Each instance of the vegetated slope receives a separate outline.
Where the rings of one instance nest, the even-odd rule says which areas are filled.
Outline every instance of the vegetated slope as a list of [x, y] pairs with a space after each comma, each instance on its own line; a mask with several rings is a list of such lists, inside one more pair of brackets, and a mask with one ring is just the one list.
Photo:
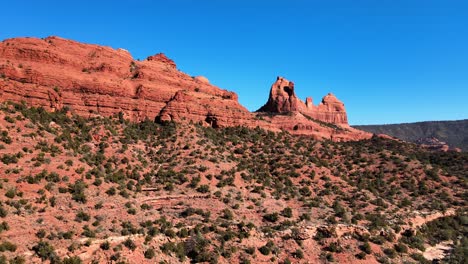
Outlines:
[[468, 151], [468, 119], [455, 121], [434, 121], [410, 123], [383, 125], [376, 125], [354, 126], [355, 128], [378, 134], [386, 134], [406, 141], [415, 142], [420, 139], [436, 137], [436, 138], [447, 143], [451, 147], [456, 147], [460, 148], [464, 151]]
[[106, 262], [143, 263], [211, 262], [216, 263], [326, 263], [333, 260], [339, 263], [355, 263], [422, 262], [426, 261], [422, 254], [426, 247], [451, 239], [456, 249], [447, 259], [453, 263], [466, 257], [466, 214], [468, 153], [446, 152], [429, 152], [414, 145], [376, 137], [356, 142], [315, 141], [311, 138], [242, 127], [216, 129], [188, 123], [180, 124], [170, 122], [160, 126], [149, 120], [134, 124], [121, 116], [84, 118], [61, 111], [50, 112], [17, 104], [2, 104], [0, 114], [0, 250], [1, 260], [34, 263], [49, 259], [52, 263]]

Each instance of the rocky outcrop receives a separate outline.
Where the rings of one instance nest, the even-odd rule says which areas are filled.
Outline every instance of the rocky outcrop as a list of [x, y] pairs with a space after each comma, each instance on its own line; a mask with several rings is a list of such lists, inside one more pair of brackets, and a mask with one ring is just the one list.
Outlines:
[[294, 83], [289, 81], [282, 77], [277, 77], [276, 82], [272, 85], [269, 98], [266, 104], [256, 112], [280, 113], [283, 114], [287, 113], [298, 112], [313, 119], [324, 122], [348, 126], [347, 114], [343, 103], [337, 99], [334, 95], [330, 93], [323, 98], [320, 104], [316, 106], [314, 105], [311, 97], [306, 98], [306, 102], [301, 101], [296, 95], [294, 89]]
[[173, 68], [176, 68], [176, 65], [174, 61], [168, 58], [165, 54], [161, 53], [158, 53], [158, 54], [151, 56], [150, 55], [147, 59], [147, 61], [155, 61], [163, 63]]
[[[237, 104], [237, 98], [232, 92], [231, 94], [227, 93], [221, 98], [219, 103], [213, 103], [213, 96], [203, 93], [187, 91], [182, 90], [177, 92], [167, 103], [162, 109], [157, 117], [158, 121], [187, 120], [192, 120], [200, 121], [208, 125], [216, 128], [224, 126], [239, 126], [252, 124], [253, 120], [250, 113], [242, 109], [238, 109]], [[229, 109], [229, 115], [226, 115], [226, 109]]]
[[299, 111], [300, 106], [299, 105], [300, 101], [297, 97], [294, 91], [294, 83], [287, 80], [282, 77], [277, 77], [276, 82], [271, 86], [269, 98], [266, 104], [257, 111], [258, 112], [281, 113], [287, 113], [297, 111]]
[[448, 144], [446, 142], [440, 141], [438, 138], [432, 137], [428, 138], [421, 138], [417, 140], [416, 139], [416, 143], [421, 145], [421, 146], [430, 150], [437, 151], [441, 151], [446, 152], [450, 150], [450, 151], [461, 152], [461, 149], [457, 148], [450, 148]]
[[0, 43], [0, 92], [2, 101], [25, 102], [32, 105], [41, 106], [49, 110], [56, 110], [65, 107], [82, 116], [97, 115], [107, 116], [120, 112], [134, 121], [160, 119], [178, 121], [188, 119], [206, 124], [207, 117], [216, 118], [216, 126], [226, 126], [252, 123], [253, 116], [243, 106], [238, 103], [236, 94], [211, 85], [206, 78], [193, 78], [177, 70], [175, 63], [163, 54], [152, 55], [144, 61], [137, 61], [125, 50], [80, 43], [56, 37], [49, 37], [44, 39], [30, 38], [9, 39]]
[[318, 139], [328, 139], [337, 141], [369, 138], [371, 134], [347, 127], [346, 113], [343, 104], [331, 94], [325, 96], [319, 106], [314, 106], [310, 97], [305, 103], [298, 99], [294, 91], [294, 84], [280, 77], [272, 87], [267, 104], [257, 113], [251, 113], [238, 102], [237, 94], [212, 85], [207, 78], [202, 76], [192, 77], [178, 70], [175, 62], [161, 53], [151, 56], [142, 61], [134, 60], [127, 50], [82, 43], [57, 37], [49, 37], [44, 39], [32, 38], [20, 38], [4, 40], [0, 44], [0, 101], [24, 102], [33, 106], [40, 106], [51, 111], [59, 110], [66, 107], [73, 113], [86, 117], [98, 115], [109, 116], [119, 113], [135, 122], [148, 119], [162, 122], [173, 121], [179, 122], [190, 121], [213, 127], [237, 126], [258, 127], [274, 131], [286, 130], [294, 134], [310, 135]]

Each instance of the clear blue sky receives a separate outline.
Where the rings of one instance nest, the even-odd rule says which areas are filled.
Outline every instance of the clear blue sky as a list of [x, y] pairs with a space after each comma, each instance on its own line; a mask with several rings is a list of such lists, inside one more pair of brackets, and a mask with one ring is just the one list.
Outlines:
[[350, 124], [374, 124], [408, 122], [428, 120], [451, 120], [468, 118], [468, 2], [447, 0], [351, 0], [345, 1], [323, 0], [319, 1], [307, 0], [274, 1], [232, 0], [98, 1], [46, 1], [19, 1], [8, 1], [2, 5], [0, 39], [24, 36], [44, 37], [55, 35], [80, 41], [127, 49], [136, 58], [143, 59], [152, 54], [164, 52], [177, 63], [179, 69], [191, 75], [205, 75], [215, 85], [238, 93], [240, 102], [251, 111], [258, 109], [267, 99], [271, 84], [279, 74], [295, 82], [297, 94], [303, 99], [311, 95], [316, 103], [329, 91], [346, 103]]

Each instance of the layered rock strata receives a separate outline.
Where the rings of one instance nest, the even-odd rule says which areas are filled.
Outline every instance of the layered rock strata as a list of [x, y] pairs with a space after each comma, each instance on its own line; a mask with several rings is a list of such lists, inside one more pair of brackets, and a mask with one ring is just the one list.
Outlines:
[[261, 108], [261, 112], [251, 113], [239, 103], [236, 93], [221, 89], [211, 84], [207, 78], [202, 76], [192, 77], [178, 70], [176, 63], [161, 53], [149, 57], [143, 61], [135, 60], [127, 50], [82, 43], [57, 37], [48, 37], [43, 39], [33, 38], [19, 38], [3, 40], [0, 44], [0, 101], [24, 102], [32, 106], [39, 106], [51, 111], [59, 110], [65, 107], [74, 113], [86, 117], [99, 115], [110, 116], [119, 113], [136, 122], [149, 119], [161, 122], [170, 121], [182, 122], [187, 121], [196, 122], [207, 126], [218, 127], [236, 126], [259, 127], [274, 131], [285, 130], [294, 134], [310, 135], [318, 139], [329, 139], [339, 141], [369, 138], [371, 134], [350, 128], [347, 124], [347, 118], [343, 103], [330, 94], [325, 96], [319, 106], [314, 106], [310, 97], [305, 103], [296, 97], [293, 83], [279, 77], [271, 89], [268, 103]]
[[282, 77], [277, 77], [276, 82], [271, 87], [269, 99], [265, 105], [260, 108], [257, 112], [280, 113], [284, 114], [289, 113], [298, 112], [313, 119], [324, 122], [348, 126], [347, 114], [343, 103], [330, 93], [323, 98], [320, 104], [316, 106], [314, 105], [311, 97], [306, 98], [305, 103], [296, 96], [293, 82], [289, 81]]
[[30, 38], [21, 38], [5, 40], [0, 45], [0, 92], [2, 101], [25, 102], [31, 105], [40, 106], [52, 111], [65, 107], [82, 116], [97, 115], [107, 116], [120, 112], [133, 121], [148, 119], [154, 120], [160, 117], [165, 120], [180, 121], [185, 118], [201, 122], [215, 118], [218, 126], [242, 125], [253, 118], [246, 108], [239, 104], [235, 93], [211, 85], [206, 78], [194, 78], [177, 70], [175, 63], [163, 54], [152, 55], [143, 61], [134, 60], [127, 50], [80, 43], [56, 37], [49, 37], [44, 39]]

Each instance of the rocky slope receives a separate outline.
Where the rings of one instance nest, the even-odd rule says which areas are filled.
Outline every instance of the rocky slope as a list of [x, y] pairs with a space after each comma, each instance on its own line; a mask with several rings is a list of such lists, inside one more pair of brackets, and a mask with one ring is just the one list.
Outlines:
[[47, 112], [40, 108], [30, 108], [20, 104], [0, 103], [0, 263], [126, 263], [425, 263], [423, 253], [435, 245], [451, 239], [454, 249], [449, 256], [457, 263], [466, 258], [462, 250], [467, 246], [466, 214], [468, 157], [466, 153], [428, 151], [415, 145], [377, 137], [357, 142], [316, 141], [309, 136], [300, 136], [242, 127], [213, 128], [189, 123], [132, 122], [120, 116], [83, 118], [65, 111]]
[[189, 121], [213, 127], [244, 126], [253, 128], [258, 126], [273, 131], [285, 130], [295, 134], [301, 134], [338, 141], [370, 138], [371, 134], [350, 128], [347, 124], [347, 118], [343, 103], [330, 94], [324, 97], [321, 104], [314, 106], [310, 98], [304, 103], [295, 96], [293, 83], [280, 77], [273, 86], [268, 103], [262, 109], [270, 113], [251, 113], [239, 103], [236, 93], [215, 87], [204, 77], [192, 77], [178, 70], [175, 63], [163, 54], [152, 55], [143, 61], [134, 60], [126, 50], [81, 43], [56, 37], [49, 37], [44, 39], [32, 38], [18, 38], [5, 40], [0, 43], [0, 101], [25, 102], [29, 105], [43, 107], [47, 110], [55, 111], [65, 108], [84, 117], [98, 116], [110, 116], [119, 113], [133, 121], [151, 120], [184, 122]]

